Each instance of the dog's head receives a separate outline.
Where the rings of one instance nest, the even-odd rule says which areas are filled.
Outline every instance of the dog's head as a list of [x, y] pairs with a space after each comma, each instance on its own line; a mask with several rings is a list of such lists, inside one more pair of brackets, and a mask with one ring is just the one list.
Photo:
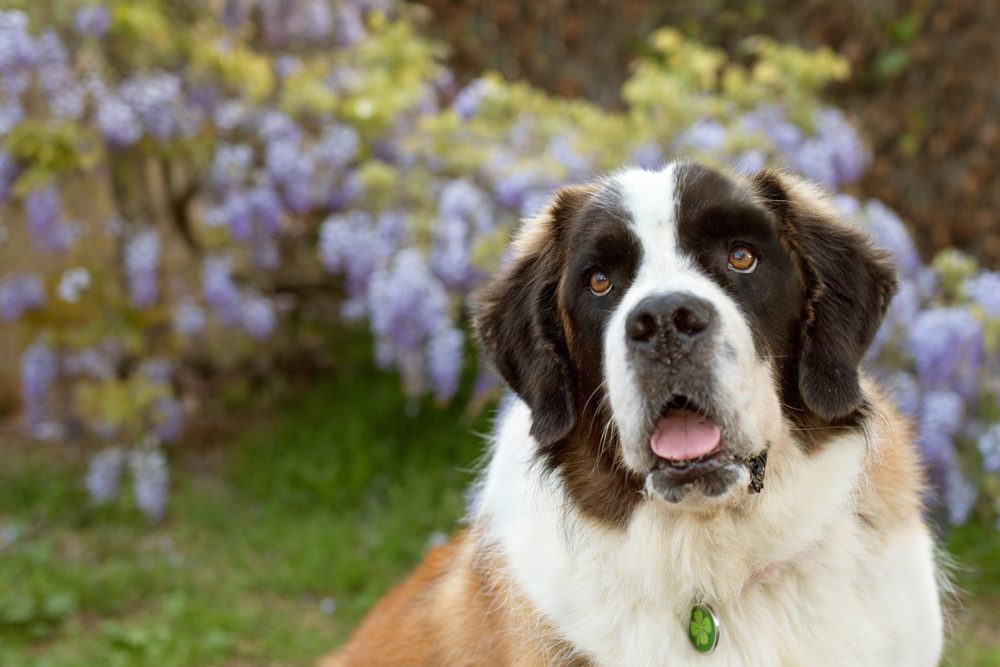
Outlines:
[[800, 448], [819, 447], [832, 429], [857, 427], [867, 402], [859, 383], [859, 365], [895, 290], [894, 270], [863, 234], [841, 222], [820, 191], [785, 174], [767, 171], [740, 181], [698, 164], [672, 164], [659, 171], [625, 170], [597, 183], [560, 190], [544, 213], [526, 224], [513, 244], [510, 260], [481, 293], [475, 320], [481, 346], [513, 390], [529, 407], [540, 455], [562, 475], [570, 495], [590, 514], [613, 521], [623, 521], [642, 495], [691, 509], [739, 501], [760, 488], [768, 451], [775, 439], [791, 437]]

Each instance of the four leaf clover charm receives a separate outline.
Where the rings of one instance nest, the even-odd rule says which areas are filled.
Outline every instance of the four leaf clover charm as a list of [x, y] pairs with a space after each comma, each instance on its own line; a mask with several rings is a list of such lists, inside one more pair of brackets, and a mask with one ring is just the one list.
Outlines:
[[710, 653], [715, 649], [719, 641], [721, 630], [721, 626], [716, 615], [708, 605], [697, 605], [692, 608], [691, 612], [688, 632], [690, 641], [696, 650], [702, 653]]

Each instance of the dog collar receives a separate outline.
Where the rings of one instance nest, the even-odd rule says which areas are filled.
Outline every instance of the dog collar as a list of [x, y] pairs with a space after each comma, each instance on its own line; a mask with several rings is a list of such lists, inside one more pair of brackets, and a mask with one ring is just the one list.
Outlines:
[[765, 449], [762, 453], [752, 458], [747, 461], [748, 467], [750, 474], [750, 481], [748, 489], [751, 494], [759, 493], [763, 490], [764, 482], [764, 475], [766, 470], [768, 449]]

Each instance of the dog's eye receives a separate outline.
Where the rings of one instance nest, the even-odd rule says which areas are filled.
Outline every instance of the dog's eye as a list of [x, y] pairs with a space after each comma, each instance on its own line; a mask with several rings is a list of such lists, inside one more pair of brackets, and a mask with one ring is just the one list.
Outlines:
[[756, 269], [758, 262], [756, 255], [748, 248], [744, 246], [736, 246], [729, 252], [728, 261], [728, 265], [730, 269], [740, 273], [751, 273]]
[[612, 283], [607, 274], [600, 270], [595, 270], [590, 273], [589, 280], [589, 288], [592, 293], [597, 296], [602, 296], [608, 293], [612, 287]]

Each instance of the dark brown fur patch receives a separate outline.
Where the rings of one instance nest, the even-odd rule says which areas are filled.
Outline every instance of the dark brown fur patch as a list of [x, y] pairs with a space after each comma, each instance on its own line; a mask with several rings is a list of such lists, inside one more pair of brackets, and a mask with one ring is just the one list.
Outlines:
[[763, 204], [771, 210], [781, 226], [783, 238], [797, 259], [806, 285], [807, 297], [803, 309], [795, 368], [786, 368], [784, 374], [783, 400], [798, 409], [791, 415], [805, 433], [826, 427], [856, 428], [864, 416], [865, 400], [860, 384], [859, 365], [874, 337], [897, 287], [894, 268], [888, 255], [876, 249], [864, 234], [843, 224], [825, 202], [816, 199], [820, 194], [779, 172], [767, 170], [757, 175], [752, 182]]

